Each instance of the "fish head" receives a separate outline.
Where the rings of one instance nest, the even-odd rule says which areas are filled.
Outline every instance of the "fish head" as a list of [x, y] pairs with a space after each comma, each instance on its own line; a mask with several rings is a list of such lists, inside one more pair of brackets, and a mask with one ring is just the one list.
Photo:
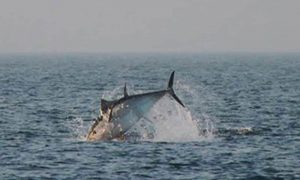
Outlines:
[[102, 140], [108, 140], [112, 139], [112, 130], [114, 126], [114, 124], [106, 121], [104, 120], [100, 121], [96, 121], [91, 128], [87, 136], [87, 140], [89, 141]]

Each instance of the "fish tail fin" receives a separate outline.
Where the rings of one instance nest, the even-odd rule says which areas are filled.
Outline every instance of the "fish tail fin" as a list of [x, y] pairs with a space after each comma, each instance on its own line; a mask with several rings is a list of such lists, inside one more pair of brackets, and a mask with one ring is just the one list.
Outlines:
[[168, 87], [167, 91], [168, 89], [171, 95], [178, 103], [184, 107], [185, 107], [181, 100], [178, 98], [174, 91], [173, 87], [174, 79], [174, 75], [175, 71], [174, 70], [171, 74], [171, 75], [169, 79]]

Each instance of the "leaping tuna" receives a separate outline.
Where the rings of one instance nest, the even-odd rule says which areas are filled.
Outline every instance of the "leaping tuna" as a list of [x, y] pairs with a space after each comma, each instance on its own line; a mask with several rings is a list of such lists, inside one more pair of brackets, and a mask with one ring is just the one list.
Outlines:
[[145, 116], [155, 104], [158, 101], [163, 97], [167, 95], [174, 99], [179, 104], [184, 107], [184, 105], [181, 101], [176, 95], [173, 89], [174, 71], [173, 71], [170, 77], [167, 89], [158, 91], [140, 94], [132, 95], [128, 95], [126, 85], [126, 83], [124, 87], [124, 96], [118, 100], [108, 101], [101, 98], [101, 103], [100, 114], [99, 116], [91, 127], [87, 135], [87, 140], [91, 141], [96, 140], [110, 140], [115, 139], [122, 138], [127, 131], [132, 127], [141, 119]]

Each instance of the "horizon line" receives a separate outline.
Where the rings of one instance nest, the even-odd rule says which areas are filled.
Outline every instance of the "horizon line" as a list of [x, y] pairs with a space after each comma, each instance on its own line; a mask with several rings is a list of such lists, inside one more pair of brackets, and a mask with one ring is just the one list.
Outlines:
[[85, 55], [92, 54], [96, 55], [97, 54], [101, 55], [101, 54], [105, 55], [106, 54], [296, 54], [300, 53], [300, 51], [179, 51], [129, 51], [34, 51], [30, 52], [24, 51], [17, 52], [0, 52], [0, 55], [33, 55], [54, 54], [58, 55], [77, 54]]

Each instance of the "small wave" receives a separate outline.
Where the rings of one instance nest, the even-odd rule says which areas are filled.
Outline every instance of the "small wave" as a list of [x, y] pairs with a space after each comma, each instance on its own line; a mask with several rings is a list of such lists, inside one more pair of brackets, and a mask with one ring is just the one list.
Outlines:
[[257, 135], [259, 134], [259, 130], [257, 129], [252, 128], [254, 127], [241, 127], [237, 128], [221, 128], [213, 130], [216, 135], [220, 137], [224, 136], [228, 136], [243, 135]]

